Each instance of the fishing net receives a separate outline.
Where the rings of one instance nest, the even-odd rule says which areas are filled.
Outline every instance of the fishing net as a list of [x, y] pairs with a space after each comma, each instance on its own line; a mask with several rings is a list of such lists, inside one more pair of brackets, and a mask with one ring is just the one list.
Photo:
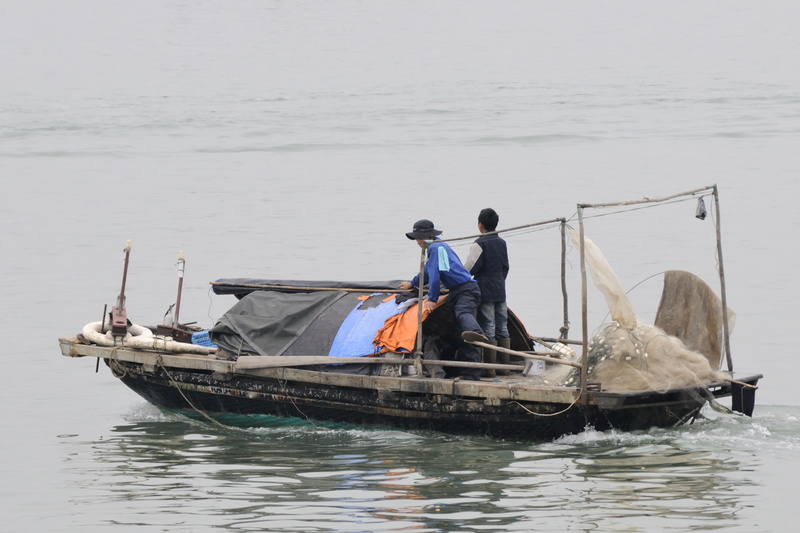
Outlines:
[[[588, 381], [600, 383], [603, 390], [623, 392], [649, 390], [660, 391], [721, 381], [722, 375], [712, 368], [705, 356], [687, 348], [681, 340], [652, 325], [639, 325], [632, 329], [623, 328], [617, 321], [601, 326], [588, 344]], [[579, 371], [572, 371], [563, 384], [576, 387], [580, 382]]]
[[[600, 327], [588, 345], [588, 382], [600, 383], [603, 390], [620, 392], [649, 390], [660, 391], [721, 381], [723, 377], [718, 370], [721, 308], [715, 300], [716, 296], [703, 282], [691, 274], [668, 276], [659, 311], [662, 321], [677, 333], [692, 333], [683, 340], [674, 335], [669, 335], [660, 327], [638, 323], [634, 310], [618, 279], [598, 247], [588, 239], [584, 239], [585, 255], [595, 283], [604, 296], [613, 321]], [[567, 386], [580, 385], [580, 370], [574, 369], [563, 375], [563, 384]], [[569, 233], [574, 243], [579, 244], [577, 232]], [[688, 348], [684, 340], [688, 340], [693, 349]], [[689, 328], [688, 321], [696, 325]], [[699, 353], [698, 348], [709, 353]]]
[[[723, 307], [720, 299], [706, 283], [692, 273], [681, 271], [669, 271], [665, 273], [663, 290], [658, 310], [655, 319], [655, 324], [668, 334], [681, 338], [688, 348], [705, 356], [714, 369], [719, 369], [721, 365], [724, 340], [723, 333]], [[727, 309], [728, 326], [731, 331], [735, 323], [736, 315], [732, 310]]]

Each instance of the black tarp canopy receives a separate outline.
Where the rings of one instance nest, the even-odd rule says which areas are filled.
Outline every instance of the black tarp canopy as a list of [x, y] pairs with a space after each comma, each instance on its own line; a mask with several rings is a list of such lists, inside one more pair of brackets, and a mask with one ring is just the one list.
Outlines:
[[[212, 283], [215, 294], [234, 294], [240, 300], [223, 315], [209, 332], [213, 343], [235, 357], [242, 355], [336, 355], [359, 356], [370, 355], [374, 349], [371, 342], [386, 317], [402, 310], [401, 304], [384, 302], [385, 298], [398, 291], [399, 281], [357, 282], [274, 280], [236, 278], [218, 280]], [[361, 320], [362, 316], [371, 317], [371, 321]], [[338, 334], [339, 344], [334, 346]]]

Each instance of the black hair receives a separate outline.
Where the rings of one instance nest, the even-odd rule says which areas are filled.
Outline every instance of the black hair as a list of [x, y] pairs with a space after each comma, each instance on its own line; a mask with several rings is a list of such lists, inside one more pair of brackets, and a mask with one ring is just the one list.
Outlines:
[[489, 232], [495, 231], [499, 221], [499, 217], [495, 210], [491, 208], [486, 208], [481, 210], [478, 218], [478, 222]]

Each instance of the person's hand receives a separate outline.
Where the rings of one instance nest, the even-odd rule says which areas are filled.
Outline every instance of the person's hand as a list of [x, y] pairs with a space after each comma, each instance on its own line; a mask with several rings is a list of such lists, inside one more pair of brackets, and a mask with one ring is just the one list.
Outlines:
[[423, 302], [423, 310], [430, 312], [431, 312], [436, 309], [437, 305], [437, 302], [434, 302], [426, 298]]
[[399, 284], [399, 288], [402, 290], [408, 290], [412, 288], [412, 284], [408, 281], [404, 281]]

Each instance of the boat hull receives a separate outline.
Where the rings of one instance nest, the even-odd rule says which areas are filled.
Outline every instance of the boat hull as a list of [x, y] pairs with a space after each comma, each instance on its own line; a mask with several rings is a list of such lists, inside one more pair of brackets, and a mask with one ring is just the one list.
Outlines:
[[[113, 375], [146, 400], [159, 407], [193, 415], [210, 416], [232, 414], [293, 418], [320, 423], [346, 424], [361, 427], [394, 428], [532, 441], [546, 441], [588, 429], [632, 431], [679, 426], [693, 421], [707, 402], [723, 397], [753, 395], [761, 374], [731, 376], [730, 380], [704, 386], [673, 389], [667, 391], [613, 392], [591, 389], [581, 396], [579, 388], [543, 386], [519, 373], [482, 381], [427, 378], [379, 372], [368, 375], [347, 374], [342, 363], [296, 367], [303, 358], [252, 358], [248, 362], [224, 360], [209, 356], [90, 345], [74, 337], [60, 339], [62, 354], [69, 357], [92, 357], [103, 359]], [[398, 360], [383, 359], [371, 361], [396, 370]], [[310, 356], [312, 362], [329, 359]], [[264, 424], [253, 416], [253, 425]], [[354, 361], [348, 357], [336, 361]]]
[[493, 402], [488, 399], [431, 394], [411, 394], [398, 391], [350, 389], [313, 383], [289, 383], [278, 380], [229, 377], [220, 378], [208, 373], [175, 371], [148, 372], [140, 365], [114, 362], [115, 372], [127, 386], [151, 403], [160, 407], [189, 413], [257, 415], [298, 419], [321, 423], [347, 424], [355, 426], [430, 431], [464, 435], [480, 435], [494, 438], [544, 441], [584, 431], [588, 428], [599, 430], [617, 429], [625, 431], [643, 430], [654, 427], [674, 427], [694, 419], [707, 401], [699, 391], [684, 390], [642, 398], [636, 395], [615, 398], [608, 407], [552, 402], [508, 401]]

